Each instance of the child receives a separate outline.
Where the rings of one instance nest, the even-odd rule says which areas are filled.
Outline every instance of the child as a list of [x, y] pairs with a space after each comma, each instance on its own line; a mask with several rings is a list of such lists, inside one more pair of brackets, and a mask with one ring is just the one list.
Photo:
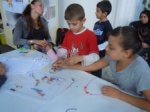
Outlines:
[[[68, 6], [65, 12], [65, 18], [69, 26], [70, 30], [68, 30], [66, 34], [61, 47], [58, 51], [56, 56], [49, 46], [46, 46], [50, 48], [46, 48], [48, 52], [47, 54], [55, 61], [56, 61], [55, 65], [56, 65], [58, 57], [61, 58], [66, 59], [65, 62], [69, 64], [67, 65], [73, 65], [79, 63], [80, 63], [84, 66], [90, 65], [91, 64], [99, 59], [98, 50], [96, 39], [96, 37], [93, 32], [84, 27], [83, 25], [85, 22], [86, 21], [85, 16], [84, 10], [82, 6], [78, 4], [72, 4]], [[53, 54], [53, 57], [51, 57], [52, 55], [50, 54]]]
[[[112, 28], [111, 24], [107, 18], [107, 17], [110, 13], [112, 8], [111, 3], [107, 0], [103, 1], [105, 0], [102, 1], [97, 4], [96, 16], [98, 20], [99, 19], [100, 20], [96, 22], [94, 26], [94, 29], [93, 30], [97, 38], [98, 46], [99, 50], [99, 54], [100, 58], [103, 58], [105, 55], [105, 48], [108, 42], [107, 43], [108, 39], [108, 31], [109, 33], [112, 29]], [[101, 77], [101, 74], [102, 70], [99, 70], [97, 71], [91, 73], [97, 76], [100, 77]]]
[[4, 75], [6, 70], [4, 65], [0, 62], [0, 87], [3, 85], [6, 80], [6, 76]]
[[139, 38], [137, 30], [129, 26], [125, 26], [123, 27], [118, 27], [111, 31], [109, 35], [108, 44], [105, 49], [106, 49], [106, 56], [100, 60], [88, 66], [82, 66], [78, 65], [74, 66], [68, 66], [65, 64], [59, 64], [59, 66], [83, 70], [88, 71], [92, 71], [108, 66], [111, 68], [114, 79], [119, 88], [128, 93], [125, 93], [113, 87], [108, 86], [104, 86], [102, 89], [102, 93], [103, 95], [111, 97], [122, 100], [144, 110], [149, 111], [150, 111], [150, 69], [148, 65], [144, 60], [144, 59], [137, 55], [135, 54], [141, 49], [142, 45], [140, 38]]
[[130, 27], [131, 26], [135, 28], [147, 27], [150, 28], [150, 11], [149, 10], [145, 10], [140, 13], [140, 18], [139, 16], [140, 20], [138, 21], [134, 21], [130, 23]]

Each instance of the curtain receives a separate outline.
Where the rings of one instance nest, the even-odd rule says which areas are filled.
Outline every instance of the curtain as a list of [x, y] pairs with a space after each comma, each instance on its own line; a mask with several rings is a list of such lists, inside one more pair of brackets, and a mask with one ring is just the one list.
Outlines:
[[116, 19], [114, 21], [114, 28], [118, 26], [122, 26], [129, 25], [130, 22], [137, 20], [139, 20], [139, 16], [143, 9], [144, 9], [143, 7], [142, 0], [117, 0], [117, 5], [116, 5], [117, 7], [115, 13], [116, 11], [115, 17]]

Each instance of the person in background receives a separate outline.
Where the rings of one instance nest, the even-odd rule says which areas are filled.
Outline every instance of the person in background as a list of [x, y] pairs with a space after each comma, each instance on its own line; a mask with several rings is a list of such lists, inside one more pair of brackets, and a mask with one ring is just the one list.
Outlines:
[[142, 49], [137, 53], [144, 58], [149, 65], [150, 67], [150, 29], [147, 27], [142, 27], [137, 29], [141, 40], [142, 42]]
[[[112, 30], [112, 26], [108, 19], [107, 18], [107, 17], [110, 13], [112, 9], [112, 7], [110, 1], [106, 0], [102, 0], [104, 1], [99, 1], [101, 2], [97, 3], [96, 14], [97, 19], [100, 19], [95, 23], [94, 28], [93, 30], [97, 38], [97, 41], [99, 50], [99, 54], [100, 58], [103, 58], [105, 55], [105, 48], [108, 42], [108, 33]], [[100, 70], [92, 72], [92, 74], [97, 76], [100, 77], [101, 77], [102, 73], [102, 72], [101, 68]]]
[[137, 55], [138, 51], [141, 49], [142, 45], [139, 35], [136, 29], [132, 27], [128, 26], [123, 26], [125, 27], [118, 27], [112, 30], [109, 34], [108, 44], [105, 49], [106, 53], [105, 57], [88, 66], [75, 65], [69, 66], [65, 63], [62, 63], [56, 64], [60, 67], [76, 69], [87, 71], [92, 71], [100, 69], [107, 66], [110, 66], [111, 71], [117, 86], [118, 86], [118, 89], [110, 86], [103, 86], [101, 90], [103, 95], [121, 100], [126, 102], [132, 105], [147, 111], [150, 112], [150, 69], [148, 65], [144, 59], [140, 56]]
[[40, 0], [34, 0], [29, 4], [27, 5], [23, 12], [21, 17], [18, 20], [15, 26], [13, 33], [13, 43], [19, 47], [24, 46], [25, 44], [29, 46], [29, 45], [34, 44], [44, 47], [49, 43], [47, 42], [51, 42], [51, 39], [48, 28], [48, 22], [42, 17], [41, 17], [43, 13], [44, 7]]
[[84, 10], [82, 6], [78, 4], [72, 4], [68, 6], [65, 12], [65, 19], [67, 22], [70, 30], [68, 30], [66, 34], [60, 49], [58, 49], [57, 54], [56, 56], [55, 54], [49, 45], [47, 45], [47, 54], [53, 59], [55, 63], [53, 67], [55, 70], [55, 66], [57, 69], [57, 62], [61, 60], [61, 61], [65, 61], [68, 65], [74, 65], [79, 63], [83, 66], [86, 66], [91, 64], [98, 60], [99, 60], [98, 49], [96, 38], [96, 37], [93, 32], [84, 27], [85, 20], [86, 22]]
[[143, 27], [148, 27], [150, 30], [150, 11], [148, 10], [143, 10], [140, 14], [139, 19], [141, 20], [137, 21], [134, 21], [129, 24], [131, 26], [137, 29]]
[[4, 84], [7, 78], [6, 79], [5, 73], [6, 69], [3, 63], [0, 62], [0, 87]]

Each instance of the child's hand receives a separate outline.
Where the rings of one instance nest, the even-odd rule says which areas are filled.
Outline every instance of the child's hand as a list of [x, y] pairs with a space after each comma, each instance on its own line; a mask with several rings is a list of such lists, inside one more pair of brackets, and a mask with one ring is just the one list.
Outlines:
[[46, 50], [47, 51], [53, 48], [52, 47], [50, 44], [47, 44], [45, 48]]
[[0, 74], [1, 76], [4, 75], [6, 70], [5, 65], [3, 65], [0, 61]]
[[106, 96], [113, 97], [113, 98], [120, 99], [122, 94], [122, 92], [115, 88], [111, 86], [103, 86], [102, 89], [102, 94]]
[[58, 65], [64, 63], [64, 60], [59, 58], [54, 64], [53, 62], [52, 68], [55, 72], [57, 70], [61, 67]]
[[64, 60], [64, 63], [68, 65], [74, 65], [82, 61], [83, 59], [83, 57], [81, 56], [74, 56], [72, 57], [71, 57], [67, 59]]

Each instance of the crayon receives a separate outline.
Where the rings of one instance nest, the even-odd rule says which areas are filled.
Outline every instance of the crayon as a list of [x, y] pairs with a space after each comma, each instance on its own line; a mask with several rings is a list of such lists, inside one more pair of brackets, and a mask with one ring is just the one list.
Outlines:
[[17, 91], [14, 89], [10, 88], [11, 91]]
[[34, 90], [38, 92], [42, 92], [42, 90], [36, 88], [32, 88], [30, 89]]

